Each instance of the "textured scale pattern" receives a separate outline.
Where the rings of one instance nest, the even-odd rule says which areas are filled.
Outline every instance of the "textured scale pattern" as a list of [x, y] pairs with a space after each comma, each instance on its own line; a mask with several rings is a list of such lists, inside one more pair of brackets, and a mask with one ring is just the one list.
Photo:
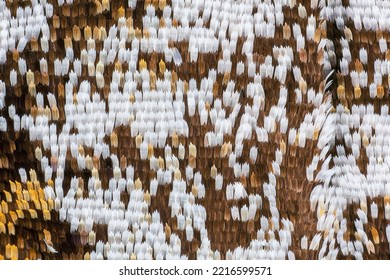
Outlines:
[[390, 153], [388, 137], [389, 112], [390, 52], [387, 47], [389, 25], [386, 16], [390, 10], [386, 1], [296, 0], [263, 1], [257, 0], [228, 1], [182, 0], [113, 1], [105, 0], [56, 0], [0, 1], [0, 259], [335, 259], [388, 259], [390, 234]]

